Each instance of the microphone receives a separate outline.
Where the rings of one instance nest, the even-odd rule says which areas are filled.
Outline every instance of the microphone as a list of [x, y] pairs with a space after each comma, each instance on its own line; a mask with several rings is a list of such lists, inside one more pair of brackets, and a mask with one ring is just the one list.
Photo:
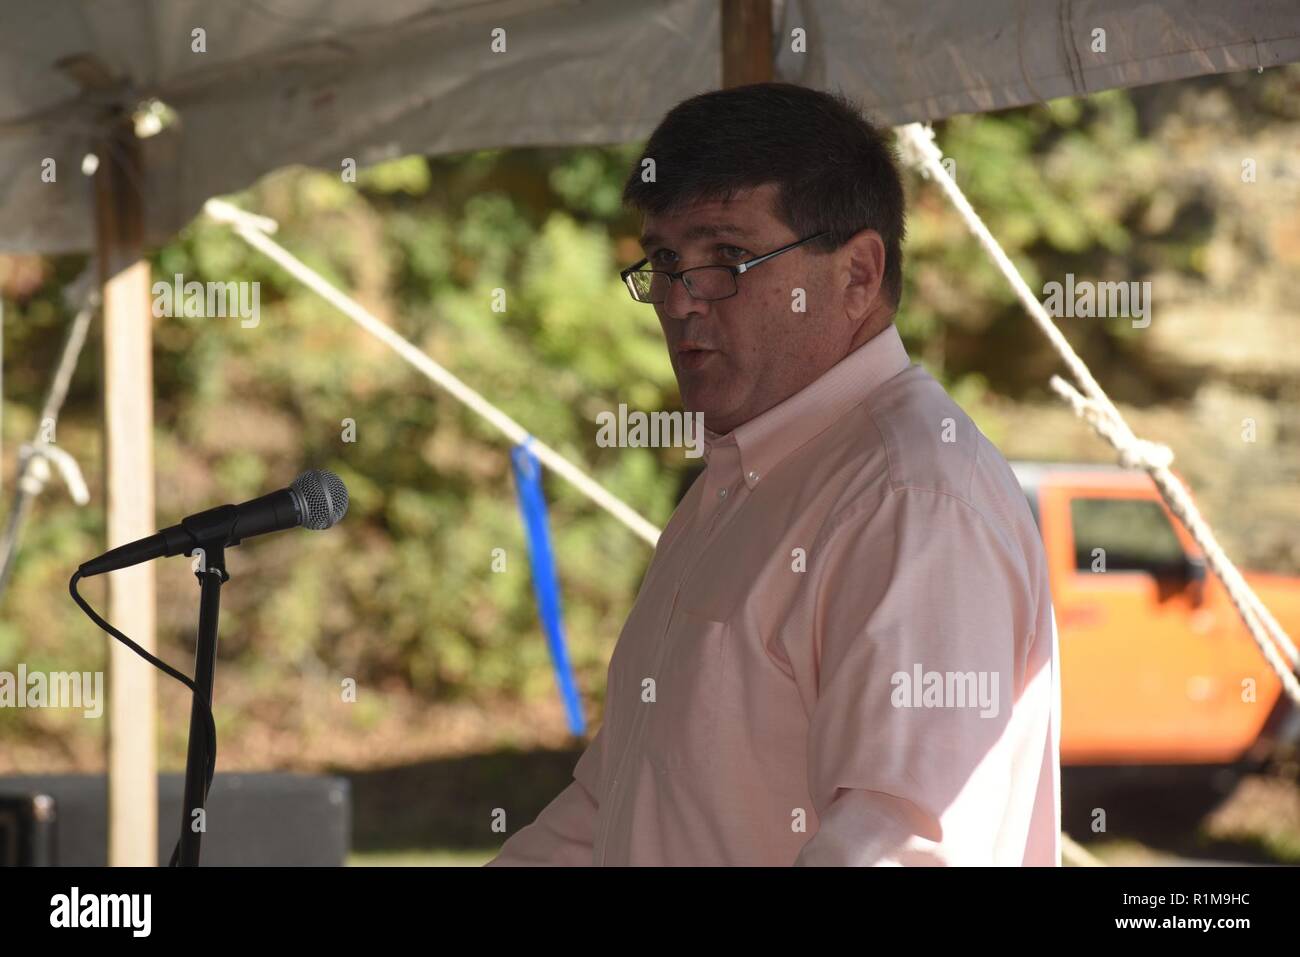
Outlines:
[[315, 530], [327, 529], [343, 518], [348, 508], [348, 493], [342, 481], [328, 470], [314, 469], [302, 473], [288, 487], [237, 505], [224, 505], [187, 517], [180, 523], [164, 529], [153, 535], [115, 548], [81, 565], [79, 571], [83, 578], [121, 569], [158, 558], [190, 553], [197, 548], [214, 548], [238, 545], [243, 538], [301, 526]]

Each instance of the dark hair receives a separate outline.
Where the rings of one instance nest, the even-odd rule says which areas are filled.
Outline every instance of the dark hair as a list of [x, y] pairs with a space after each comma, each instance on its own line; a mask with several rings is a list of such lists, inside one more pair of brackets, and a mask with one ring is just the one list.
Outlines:
[[[643, 213], [662, 215], [692, 202], [731, 198], [739, 191], [773, 182], [779, 186], [774, 214], [800, 238], [826, 229], [829, 234], [808, 247], [825, 252], [836, 250], [861, 229], [870, 228], [881, 234], [885, 250], [884, 290], [896, 308], [901, 294], [901, 246], [905, 229], [904, 194], [894, 151], [885, 132], [875, 127], [847, 97], [786, 83], [767, 82], [708, 92], [681, 102], [668, 113], [654, 131], [623, 188], [623, 202]], [[642, 181], [642, 160], [654, 159], [656, 182]]]

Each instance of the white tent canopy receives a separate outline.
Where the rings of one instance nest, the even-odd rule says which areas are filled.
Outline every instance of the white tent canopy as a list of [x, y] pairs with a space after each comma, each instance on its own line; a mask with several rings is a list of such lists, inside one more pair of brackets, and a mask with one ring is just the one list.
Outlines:
[[[156, 97], [176, 111], [180, 121], [144, 143], [146, 242], [162, 242], [193, 216], [207, 198], [242, 188], [269, 171], [295, 162], [337, 169], [345, 157], [362, 165], [405, 153], [439, 154], [476, 148], [625, 142], [645, 137], [668, 109], [690, 95], [721, 86], [720, 0], [669, 0], [635, 3], [618, 0], [225, 0], [7, 0], [0, 12], [0, 250], [51, 253], [93, 248], [95, 199], [79, 168], [102, 134], [109, 113]], [[1293, 0], [926, 0], [774, 0], [775, 79], [849, 93], [888, 125], [1005, 108], [1052, 98], [1300, 60], [1300, 5]], [[42, 183], [42, 163], [56, 161], [57, 181]], [[504, 29], [505, 51], [493, 52], [494, 29]], [[193, 50], [201, 28], [205, 52]]]

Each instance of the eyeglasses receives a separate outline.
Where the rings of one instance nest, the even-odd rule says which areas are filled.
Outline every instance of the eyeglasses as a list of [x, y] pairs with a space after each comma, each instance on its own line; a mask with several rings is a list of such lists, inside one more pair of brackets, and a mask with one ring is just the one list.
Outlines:
[[738, 293], [737, 277], [758, 265], [785, 252], [826, 235], [828, 231], [823, 231], [737, 265], [712, 265], [695, 267], [677, 272], [642, 268], [650, 262], [647, 258], [620, 272], [620, 276], [627, 286], [634, 300], [646, 303], [660, 303], [665, 302], [673, 281], [680, 278], [688, 293], [696, 300], [713, 301], [729, 298]]

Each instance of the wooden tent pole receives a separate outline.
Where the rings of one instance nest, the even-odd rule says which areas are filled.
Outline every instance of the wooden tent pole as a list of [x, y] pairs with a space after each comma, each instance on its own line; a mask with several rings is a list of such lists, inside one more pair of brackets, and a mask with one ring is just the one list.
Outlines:
[[[143, 171], [131, 117], [125, 116], [114, 125], [98, 152], [99, 166], [94, 178], [98, 264], [102, 293], [104, 473], [107, 547], [111, 548], [155, 533], [150, 265], [143, 257]], [[158, 865], [155, 669], [119, 642], [109, 640], [108, 743], [108, 858], [110, 866], [154, 866]], [[156, 652], [154, 565], [147, 563], [109, 574], [106, 618], [150, 653]]]
[[772, 0], [721, 0], [722, 50], [723, 71], [722, 86], [726, 88], [753, 83], [772, 81], [773, 75]]

